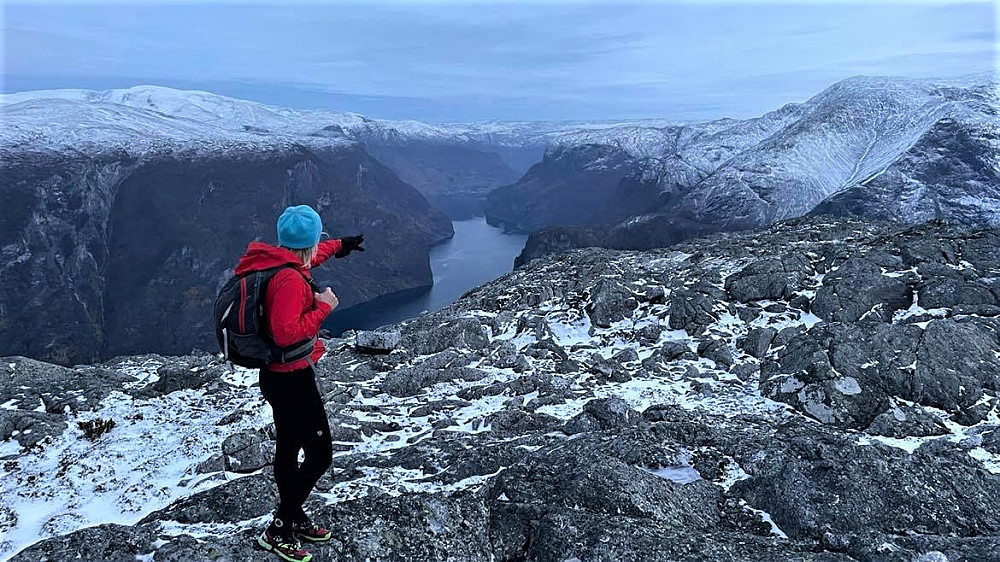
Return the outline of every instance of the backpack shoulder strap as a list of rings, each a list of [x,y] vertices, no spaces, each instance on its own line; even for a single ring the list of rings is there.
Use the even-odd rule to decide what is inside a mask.
[[[315,336],[283,348],[274,344],[272,339],[271,343],[275,361],[279,363],[291,363],[305,358],[312,365],[311,355],[314,349],[316,338]],[[270,279],[278,272],[284,269],[295,269],[309,286],[311,291],[315,292],[319,291],[313,280],[297,267],[288,264],[265,270],[263,270],[268,272],[262,289],[266,292]]]
[[[293,269],[300,274],[303,279],[309,286],[313,292],[320,292],[314,280],[305,274],[302,270],[295,266],[290,264],[285,264],[283,265],[258,271],[266,274],[265,283],[265,290],[267,284],[274,275],[280,271],[286,269]]]

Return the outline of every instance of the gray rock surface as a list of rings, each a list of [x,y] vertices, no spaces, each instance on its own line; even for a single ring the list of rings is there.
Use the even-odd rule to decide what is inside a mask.
[[[399,331],[358,331],[356,338],[356,345],[362,352],[377,353],[389,353],[396,348],[399,344],[401,337]]]
[[[904,404],[892,404],[888,410],[878,415],[867,429],[868,434],[897,438],[903,438],[911,436],[920,437],[943,435],[949,433],[946,425],[940,420],[919,406],[911,406]]]
[[[750,355],[757,358],[761,358],[765,356],[771,344],[778,332],[775,328],[766,327],[768,328],[759,328],[751,330],[741,344],[741,349]]]
[[[222,445],[223,458],[226,470],[234,472],[253,472],[273,462],[274,448],[274,442],[267,437],[263,432],[255,431],[243,431],[226,438]]]
[[[811,263],[804,257],[796,253],[775,258],[766,258],[755,261],[726,279],[725,288],[738,302],[743,303],[765,299],[773,299],[790,298],[812,271]]]
[[[433,354],[452,348],[477,350],[485,348],[489,341],[485,328],[474,318],[459,318],[428,330],[408,331],[403,335],[403,345],[408,349],[419,355]]]
[[[1000,537],[1000,440],[996,416],[1000,413],[1000,318],[969,311],[986,293],[960,290],[931,310],[920,306],[919,288],[950,279],[993,290],[1000,257],[985,244],[999,237],[937,222],[914,227],[847,219],[809,218],[780,223],[767,231],[716,236],[650,252],[579,250],[537,261],[473,291],[447,308],[406,321],[399,346],[388,355],[361,354],[345,342],[334,343],[319,369],[336,450],[332,465],[305,506],[313,518],[335,531],[335,541],[309,546],[317,559],[498,560],[809,560],[836,561],[995,560]],[[129,557],[154,555],[155,560],[270,559],[251,544],[276,500],[268,469],[226,482],[226,455],[245,452],[258,458],[271,441],[258,389],[225,383],[240,373],[183,391],[185,399],[222,400],[204,427],[222,434],[212,443],[187,435],[198,451],[171,492],[180,494],[122,533],[123,545],[106,551],[91,545],[99,530],[71,530],[32,546],[14,559]],[[22,376],[38,375],[43,391],[6,388],[16,416],[35,418],[32,408],[73,397],[58,386],[95,372],[93,396],[109,396],[115,383],[144,412],[158,401],[176,406],[179,393],[158,394],[132,374],[147,358],[125,358],[102,366],[61,370],[26,362]],[[902,308],[871,306],[867,318],[847,319],[883,292],[838,276],[851,263],[907,288],[910,299]],[[19,468],[21,461],[57,456],[61,441],[42,442],[0,462],[13,478],[1,483],[45,501],[38,474]],[[802,279],[744,305],[732,292],[774,286],[761,269],[773,255],[804,257]],[[603,327],[591,321],[593,297],[601,287],[623,287],[634,297],[626,316]],[[180,374],[211,372],[212,358],[191,356],[152,361],[179,366]],[[826,320],[795,299],[817,300],[826,286],[838,308]],[[0,497],[0,529],[20,530],[21,513]],[[127,418],[86,450],[99,450],[120,437],[134,420]],[[128,496],[149,492],[134,482]]]
[[[591,302],[587,310],[594,325],[607,329],[612,323],[620,321],[631,316],[632,311],[638,306],[631,291],[614,281],[601,280],[594,288],[591,297]]]
[[[791,404],[823,422],[860,429],[868,426],[875,417],[888,409],[888,396],[896,396],[923,405],[939,408],[953,414],[968,414],[980,421],[983,414],[971,411],[987,392],[996,393],[1000,388],[1000,345],[991,333],[984,331],[974,322],[939,319],[929,321],[925,327],[908,324],[863,323],[853,324],[821,324],[792,338],[775,359],[764,362],[761,389],[766,395]]]
[[[249,475],[236,479],[221,486],[194,494],[163,509],[146,516],[139,524],[164,520],[175,521],[182,524],[224,522],[239,522],[266,515],[276,508],[277,492],[273,479],[270,475]]]

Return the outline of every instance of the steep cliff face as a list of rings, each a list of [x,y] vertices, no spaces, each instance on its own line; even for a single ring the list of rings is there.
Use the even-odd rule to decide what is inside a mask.
[[[98,358],[103,341],[106,317],[104,304],[105,272],[110,259],[106,226],[110,216],[116,186],[137,167],[135,159],[123,152],[112,152],[99,157],[81,158],[71,154],[3,151],[0,155],[0,196],[3,201],[3,223],[0,245],[0,346],[8,352],[30,354],[61,363]]]
[[[274,241],[274,219],[287,204],[310,204],[319,210],[330,235],[366,234],[368,252],[317,270],[318,280],[335,288],[345,307],[387,294],[432,284],[426,247],[452,235],[451,223],[415,190],[367,154],[361,145],[338,138],[296,140],[219,131],[144,110],[66,102],[51,105],[35,101],[3,108],[11,124],[0,150],[0,196],[3,200],[0,283],[0,353],[17,353],[60,363],[91,361],[112,354],[153,351],[177,353],[214,346],[209,321],[214,296],[250,240]],[[61,125],[41,127],[47,116]],[[77,136],[75,128],[94,134]]]
[[[108,309],[104,354],[113,355],[151,350],[178,353],[197,347],[209,350],[213,346],[208,312],[219,287],[250,239],[274,240],[274,219],[286,205],[309,203],[319,210],[332,237],[365,233],[368,251],[315,270],[318,281],[333,287],[346,307],[383,295],[432,284],[426,246],[451,234],[448,221],[431,213],[427,204],[409,187],[411,203],[424,203],[405,212],[405,185],[358,147],[336,158],[322,158],[304,149],[185,161],[171,158],[145,165],[120,185],[109,224],[109,247],[114,259],[108,268],[105,297]]]
[[[527,233],[551,224],[571,225],[591,224],[599,219],[607,203],[608,196],[621,179],[635,169],[635,164],[626,152],[612,146],[590,144],[570,147],[557,147],[547,152],[542,162],[532,167],[517,183],[497,189],[487,196],[486,217],[489,224]]]

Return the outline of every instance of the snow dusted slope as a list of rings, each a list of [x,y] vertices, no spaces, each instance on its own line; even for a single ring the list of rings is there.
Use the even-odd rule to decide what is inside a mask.
[[[791,104],[756,119],[744,120],[724,119],[706,123],[689,124],[649,123],[620,125],[608,129],[579,131],[556,136],[543,161],[514,184],[500,188],[489,195],[486,214],[491,222],[528,232],[551,225],[583,225],[622,220],[657,207],[662,196],[699,183],[739,152],[753,146],[797,119],[803,111],[802,106]]]
[[[545,146],[556,136],[575,131],[613,127],[619,123],[488,122],[461,124],[430,124],[413,121],[395,121],[371,119],[354,113],[323,110],[297,110],[228,97],[197,90],[188,91],[156,86],[137,86],[132,88],[101,91],[73,89],[35,91],[0,95],[0,113],[15,126],[20,118],[17,113],[7,114],[19,103],[34,102],[42,113],[47,106],[53,120],[62,119],[67,106],[56,102],[74,102],[94,107],[120,106],[157,113],[170,118],[205,124],[229,132],[251,131],[276,135],[295,136],[319,134],[324,130],[342,132],[357,140],[384,143],[428,142],[477,144],[516,147],[531,145]],[[128,116],[141,116],[140,112]]]
[[[781,219],[805,214],[834,193],[862,183],[892,164],[944,118],[972,124],[996,123],[996,82],[993,76],[978,76],[964,81],[942,82],[893,78],[857,77],[840,82],[808,101],[800,118],[722,165],[704,181],[687,191],[678,210],[724,228],[761,226]]]
[[[663,246],[699,233],[762,227],[782,219],[817,212],[901,219],[916,222],[936,217],[979,225],[1000,225],[1000,207],[998,79],[994,73],[950,80],[860,77],[844,80],[801,104],[790,104],[759,118],[662,127],[629,126],[563,135],[539,166],[516,184],[491,193],[486,215],[492,222],[539,233],[528,243],[536,248],[562,248],[590,244],[597,235],[608,248],[646,248]],[[539,229],[563,225],[583,225],[597,229],[545,233]],[[559,185],[538,178],[574,177],[574,181]],[[574,198],[584,192],[587,205],[573,205]],[[618,157],[611,161],[599,147],[613,150]]]
[[[95,150],[104,147],[129,147],[131,155],[162,147],[164,143],[185,145],[197,149],[252,143],[271,145],[293,142],[308,146],[326,146],[339,140],[362,142],[367,151],[440,207],[467,206],[480,213],[485,194],[496,187],[514,183],[558,137],[570,131],[603,129],[620,123],[489,122],[465,124],[429,124],[412,121],[389,121],[372,119],[352,113],[322,110],[294,110],[197,91],[184,91],[155,86],[138,86],[126,89],[101,91],[79,90],[52,90],[0,95],[0,121],[5,125],[0,134],[0,145],[61,150]]]
[[[159,87],[138,87],[133,89],[98,92],[83,90],[60,90],[31,92],[0,96],[0,121],[4,126],[0,136],[0,147],[7,149],[41,149],[49,151],[73,150],[96,152],[122,147],[138,157],[166,144],[199,150],[237,146],[259,145],[263,148],[289,145],[293,141],[310,144],[336,145],[338,137],[347,145],[350,141],[342,134],[327,134],[316,140],[307,134],[322,129],[313,122],[306,125],[296,112],[199,92],[183,92]],[[341,122],[353,119],[349,114],[337,114]]]
[[[818,214],[850,214],[885,218],[896,217],[911,222],[919,222],[935,218],[950,218],[981,226],[1000,224],[1000,108],[997,103],[997,83],[987,83],[968,92],[957,90],[957,94],[969,100],[965,114],[940,119],[924,132],[918,140],[888,166],[869,175],[862,181],[836,193],[813,210]],[[956,91],[943,89],[945,94]]]

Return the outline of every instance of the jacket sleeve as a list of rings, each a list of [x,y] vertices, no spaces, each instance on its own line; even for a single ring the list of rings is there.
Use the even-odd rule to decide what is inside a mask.
[[[318,252],[311,262],[310,267],[316,267],[322,264],[342,248],[342,243],[340,239],[333,239],[320,242],[318,246]]]
[[[269,283],[266,298],[266,309],[269,314],[269,325],[274,343],[280,347],[286,347],[316,336],[324,320],[332,310],[328,304],[315,301],[309,286],[296,271],[289,269],[276,273]]]

